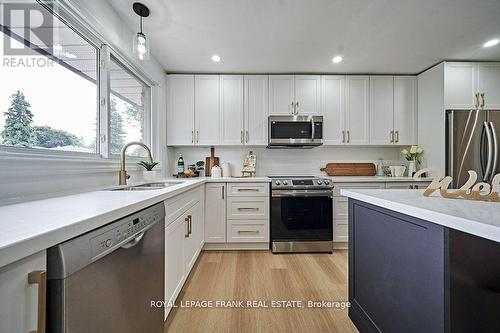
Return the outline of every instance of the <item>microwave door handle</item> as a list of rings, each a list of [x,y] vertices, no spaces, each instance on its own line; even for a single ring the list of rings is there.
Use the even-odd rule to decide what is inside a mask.
[[[492,137],[493,141],[493,152],[494,154],[493,159],[493,163],[492,165],[490,181],[492,181],[492,179],[495,175],[495,173],[497,169],[498,157],[499,151],[498,142],[496,134],[496,130],[493,122],[490,122],[491,132]]]
[[[492,165],[492,160],[493,160],[492,156],[493,152],[493,144],[489,126],[488,122],[484,122],[486,133],[488,148],[487,160],[486,169],[483,177],[483,181],[486,182],[488,181],[490,173],[490,169]]]
[[[314,141],[315,137],[315,126],[314,119],[315,118],[311,117],[311,141]]]

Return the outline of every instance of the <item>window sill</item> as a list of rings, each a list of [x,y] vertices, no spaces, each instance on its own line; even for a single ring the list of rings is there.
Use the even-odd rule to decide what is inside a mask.
[[[44,151],[35,151],[31,149],[16,148],[14,149],[0,149],[0,170],[2,170],[2,177],[0,177],[0,183],[27,182],[43,179],[82,176],[103,175],[117,173],[119,170],[119,156],[113,156],[110,158],[102,158],[100,155],[94,154],[63,152],[52,152],[56,154],[49,154]],[[137,163],[145,159],[140,157],[127,156],[126,161],[126,169],[131,172],[142,170]],[[156,170],[161,170],[161,168],[156,168]]]

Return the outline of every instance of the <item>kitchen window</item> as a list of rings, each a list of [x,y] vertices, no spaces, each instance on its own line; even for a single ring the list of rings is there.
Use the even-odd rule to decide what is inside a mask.
[[[0,150],[10,152],[33,153],[58,157],[78,156],[83,157],[116,157],[125,142],[138,141],[149,143],[150,123],[150,86],[136,74],[122,57],[98,38],[86,27],[72,18],[69,24],[64,18],[64,10],[54,9],[39,2],[34,1],[21,4],[2,4],[0,9],[0,61]],[[129,155],[142,156],[143,152],[139,149],[129,151]],[[36,30],[32,26],[44,28]]]
[[[146,137],[146,121],[147,123],[146,111],[149,107],[150,88],[146,84],[123,65],[112,55],[110,63],[109,75],[110,79],[110,150],[111,154],[119,154],[122,146],[126,143],[132,141],[136,141],[147,142]],[[144,156],[144,149],[138,147],[135,149],[131,149],[126,153],[134,156]]]

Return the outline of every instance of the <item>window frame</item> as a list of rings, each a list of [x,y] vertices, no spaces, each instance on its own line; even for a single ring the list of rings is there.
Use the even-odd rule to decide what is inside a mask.
[[[66,1],[36,0],[36,2],[47,10],[96,49],[96,68],[97,72],[96,87],[97,91],[96,106],[96,119],[97,123],[96,134],[96,152],[92,153],[55,150],[40,148],[18,147],[0,145],[0,158],[28,158],[41,161],[56,160],[76,160],[107,163],[111,161],[115,162],[119,158],[119,154],[110,154],[110,98],[109,63],[113,57],[124,69],[132,74],[146,86],[147,96],[144,105],[144,141],[153,151],[152,126],[152,91],[157,83],[135,65],[120,51],[108,43],[83,17],[79,12]],[[136,163],[141,157],[127,156],[131,163]]]

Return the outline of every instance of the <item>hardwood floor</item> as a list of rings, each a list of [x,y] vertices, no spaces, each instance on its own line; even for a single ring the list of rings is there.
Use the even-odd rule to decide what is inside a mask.
[[[165,332],[173,333],[216,332],[305,332],[309,333],[324,332],[359,332],[347,316],[347,308],[309,308],[307,301],[327,301],[348,302],[348,289],[347,251],[336,251],[332,254],[282,254],[274,255],[268,251],[219,251],[205,251],[200,256],[197,263],[177,300],[176,305],[186,304],[190,301],[212,300],[212,308],[189,308],[180,306],[172,310],[165,325]],[[272,308],[271,301],[284,301],[301,300],[304,308]],[[234,308],[216,307],[216,301],[228,301],[230,300],[243,301],[243,308]],[[268,305],[270,308],[249,308],[246,301],[262,301],[260,305]]]

